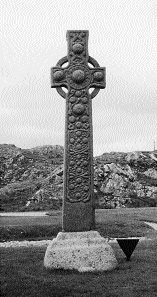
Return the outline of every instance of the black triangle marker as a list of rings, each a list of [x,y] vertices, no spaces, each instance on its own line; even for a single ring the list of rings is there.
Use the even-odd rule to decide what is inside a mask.
[[[139,238],[117,238],[117,241],[119,245],[125,254],[127,258],[127,261],[129,261],[132,254],[135,248],[139,241]]]

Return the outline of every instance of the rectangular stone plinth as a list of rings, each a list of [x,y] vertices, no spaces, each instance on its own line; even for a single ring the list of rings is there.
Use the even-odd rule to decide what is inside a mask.
[[[60,232],[55,239],[52,240],[46,251],[44,262],[44,267],[51,269],[71,269],[69,270],[75,269],[80,272],[93,271],[104,271],[113,269],[117,267],[117,261],[115,257],[114,253],[110,245],[108,244],[106,239],[100,236],[100,234],[96,231],[88,231],[86,232]]]

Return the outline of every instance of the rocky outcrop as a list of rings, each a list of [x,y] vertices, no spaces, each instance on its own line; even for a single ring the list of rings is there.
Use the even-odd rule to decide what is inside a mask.
[[[157,206],[157,152],[133,152],[128,154],[118,153],[112,153],[108,164],[108,154],[103,154],[102,156],[95,158],[95,171],[94,169],[95,177],[95,192],[97,196],[97,204],[102,207],[115,207],[148,206]]]
[[[51,203],[43,203],[43,207],[38,205],[42,203],[34,203],[34,205],[28,202],[35,194],[38,190],[48,184],[49,194],[51,189],[56,186],[52,186],[53,181],[52,174],[55,169],[63,163],[63,147],[58,145],[50,146],[46,146],[38,147],[30,149],[24,149],[18,148],[14,145],[2,144],[4,145],[0,145],[0,191],[1,204],[2,210],[25,210],[25,206],[29,204],[28,208],[32,209],[32,208],[36,209],[45,208],[45,204],[46,205]],[[49,196],[49,200],[56,194],[54,189],[54,194]],[[50,194],[42,195],[46,197]]]
[[[0,193],[2,209],[6,211],[19,210],[39,210],[58,209],[62,206],[63,186],[63,147],[59,146],[44,146],[31,149],[22,149],[12,145],[0,145]],[[94,158],[94,190],[96,207],[106,208],[123,207],[157,206],[157,151],[153,152],[141,152],[119,153],[115,152],[107,153]]]
[[[38,147],[31,149],[24,149],[18,148],[13,145],[3,144],[5,145],[0,145],[0,159],[1,169],[0,173],[1,177],[0,182],[1,180],[0,188],[11,183],[17,182],[21,182],[29,180],[33,181],[33,180],[46,178],[55,168],[63,162],[63,147],[58,145],[52,146],[46,146]]]

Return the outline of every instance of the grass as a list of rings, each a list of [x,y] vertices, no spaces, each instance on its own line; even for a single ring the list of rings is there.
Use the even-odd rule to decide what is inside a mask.
[[[125,260],[125,256],[117,243],[111,244],[114,250],[118,261],[118,268],[112,271],[104,272],[85,273],[81,274],[76,271],[53,270],[51,271],[44,269],[43,262],[45,252],[45,248],[35,248],[1,248],[0,250],[2,255],[1,268],[1,296],[12,297],[17,296],[28,297],[26,296],[32,297],[36,296],[41,297],[62,297],[113,297],[153,297],[157,296],[157,283],[156,278],[157,268],[156,252],[157,242],[156,240],[144,241],[139,242],[129,262]]]
[[[145,224],[144,221],[155,222],[157,223],[157,208],[150,207],[152,208],[130,208],[110,209],[96,210],[96,228],[102,236],[107,237],[114,238],[119,237],[140,236],[145,236],[149,235],[151,231],[150,227]],[[26,239],[29,240],[52,239],[61,229],[61,225],[62,219],[60,211],[54,211],[49,213],[51,215],[40,217],[29,217],[25,216],[21,217],[20,216],[14,217],[1,217],[1,225],[0,229],[1,235],[1,241],[22,240]]]
[[[153,208],[126,208],[112,209],[110,210],[108,209],[104,211],[103,210],[99,210],[96,214],[96,224],[98,229],[102,236],[107,237],[114,237],[112,238],[121,237],[132,237],[136,236],[138,237],[145,236],[149,236],[150,232],[151,232],[149,227],[143,222],[147,221],[152,222],[156,222],[157,224],[157,208],[155,207]]]
[[[96,210],[96,223],[97,229],[103,236],[114,237],[144,236],[151,237],[152,240],[140,241],[136,247],[131,257],[131,261],[126,261],[125,256],[118,243],[110,243],[115,253],[118,263],[118,268],[112,271],[103,272],[85,273],[80,273],[76,271],[54,270],[46,270],[43,264],[46,247],[0,248],[1,258],[1,296],[10,297],[35,297],[33,296],[42,297],[110,297],[153,297],[157,296],[157,282],[156,278],[157,270],[157,260],[156,256],[157,242],[157,232],[143,223],[147,221],[157,222],[157,208],[124,209],[102,210]],[[1,231],[3,231],[1,240],[8,239],[8,240],[37,239],[53,238],[61,229],[61,212],[51,212],[49,216],[43,217],[1,217]],[[21,229],[23,233],[21,236]]]
[[[52,237],[56,236],[59,231],[61,231],[61,213],[56,212],[53,217],[48,216],[42,217],[29,217],[25,216],[21,217],[1,217],[1,225],[0,229],[1,235],[1,241],[22,240],[26,239],[30,240],[51,239]]]

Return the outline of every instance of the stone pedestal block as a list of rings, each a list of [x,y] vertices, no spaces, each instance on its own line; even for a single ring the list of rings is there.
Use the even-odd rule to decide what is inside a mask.
[[[114,269],[117,265],[117,261],[115,257],[114,253],[110,245],[108,244],[106,239],[100,236],[99,232],[95,231],[89,231],[85,232],[62,232],[58,233],[57,237],[54,239],[52,241],[47,248],[45,255],[44,262],[44,267],[51,269],[75,269],[80,272],[93,271],[104,271]]]

